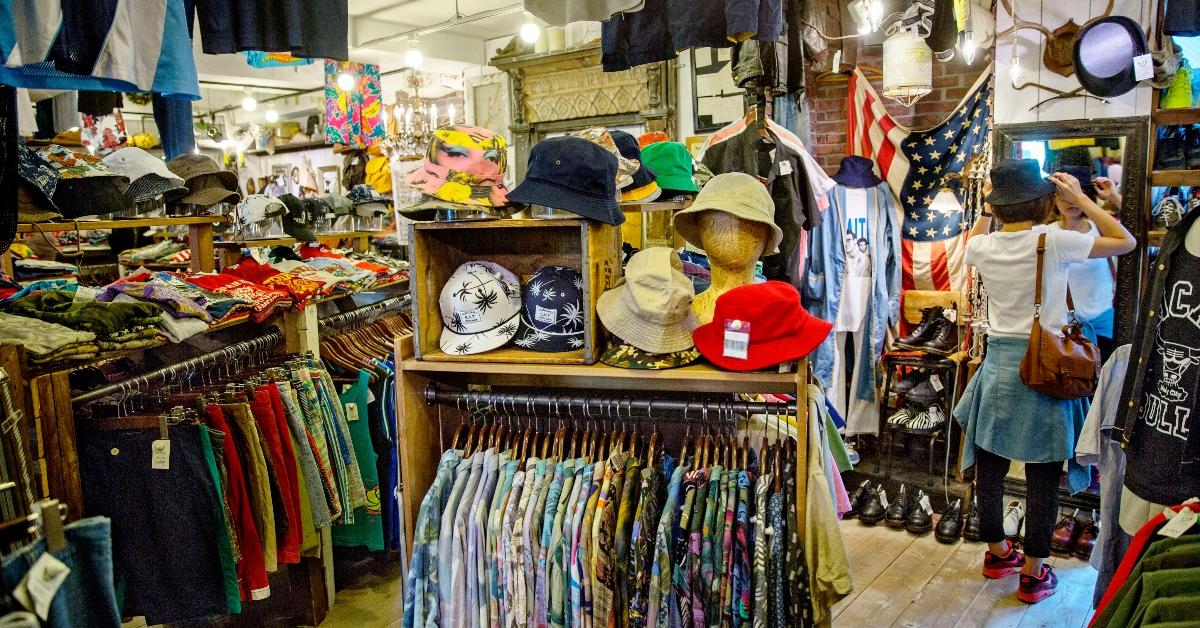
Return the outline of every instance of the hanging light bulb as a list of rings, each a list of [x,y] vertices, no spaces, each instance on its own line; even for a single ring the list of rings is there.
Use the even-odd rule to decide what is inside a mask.
[[[410,39],[408,48],[404,54],[404,62],[406,66],[413,69],[417,69],[423,61],[423,55],[418,47],[418,43],[416,39]]]
[[[344,71],[338,75],[336,81],[338,87],[343,91],[348,92],[353,91],[355,84],[355,78],[348,72]]]
[[[251,93],[247,92],[241,102],[242,109],[249,112],[255,111],[258,105],[258,102]]]
[[[870,5],[868,11],[868,15],[871,27],[871,32],[875,32],[880,29],[884,15],[884,11],[883,0],[870,0]]]
[[[273,106],[265,112],[265,118],[268,123],[273,123],[277,122],[279,118],[279,114],[277,110]]]
[[[527,12],[524,13],[525,19],[524,23],[520,29],[520,36],[523,41],[531,44],[536,43],[540,35],[541,28],[534,22],[531,14]]]
[[[977,51],[977,45],[974,39],[973,33],[968,29],[964,34],[965,39],[962,47],[962,51],[964,60],[967,65],[972,65]]]
[[[1010,59],[1009,72],[1011,81],[1015,85],[1021,74],[1020,59],[1018,54],[1017,41],[1015,33],[1010,46]]]

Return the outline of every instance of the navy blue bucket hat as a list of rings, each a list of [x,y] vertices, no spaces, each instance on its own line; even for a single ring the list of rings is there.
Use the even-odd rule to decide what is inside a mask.
[[[532,147],[525,180],[509,193],[508,198],[510,202],[532,204],[568,211],[587,218],[614,225],[622,224],[625,218],[618,205],[616,185],[617,160],[615,156],[596,144],[580,137],[563,136],[545,139]]]
[[[999,161],[991,170],[990,177],[993,188],[984,201],[994,206],[1005,206],[1034,200],[1048,195],[1056,191],[1057,187],[1051,182],[1045,179],[1038,161],[1031,159],[1007,159]]]
[[[874,187],[882,181],[873,171],[874,163],[872,159],[850,154],[842,159],[838,172],[831,177],[836,182],[846,187],[853,188],[863,188]]]
[[[657,175],[647,164],[641,162],[641,152],[637,138],[624,131],[614,129],[609,131],[621,155],[626,158],[639,161],[640,167],[633,175],[633,183],[624,189],[628,190],[642,188],[656,181]]]

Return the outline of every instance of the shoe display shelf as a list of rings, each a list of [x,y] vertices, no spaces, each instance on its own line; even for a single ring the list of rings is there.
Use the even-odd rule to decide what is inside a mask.
[[[939,439],[945,441],[946,445],[943,473],[944,480],[948,481],[950,465],[950,444],[953,431],[953,419],[951,414],[958,397],[959,363],[954,356],[946,357],[915,351],[891,351],[881,356],[880,365],[884,373],[883,392],[878,405],[880,427],[878,436],[881,446],[885,447],[883,461],[876,459],[876,472],[891,475],[893,450],[898,437],[928,439],[928,474],[934,476],[934,446]],[[922,371],[937,379],[933,387],[939,397],[935,403],[942,407],[944,420],[939,424],[930,428],[912,428],[905,425],[889,424],[888,419],[906,406],[905,396],[894,392],[894,385],[905,377]]]

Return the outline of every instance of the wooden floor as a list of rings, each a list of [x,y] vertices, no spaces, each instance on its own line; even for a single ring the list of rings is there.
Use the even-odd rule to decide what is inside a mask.
[[[854,592],[833,608],[833,626],[883,628],[887,626],[918,627],[972,627],[1002,628],[1048,626],[1070,628],[1084,627],[1091,615],[1090,605],[1096,573],[1083,559],[1055,557],[1050,560],[1060,580],[1057,594],[1033,606],[1015,599],[1018,576],[998,580],[986,580],[980,573],[984,544],[976,543],[940,544],[931,533],[920,537],[881,525],[868,527],[853,519],[841,523],[855,585]],[[399,565],[393,562],[386,574],[368,574],[338,591],[337,601],[320,628],[366,628],[399,626],[402,613]]]
[[[882,628],[888,626],[917,627],[970,627],[1005,628],[1047,626],[1073,628],[1085,626],[1091,615],[1090,605],[1097,573],[1087,562],[1077,558],[1053,557],[1049,560],[1059,578],[1059,587],[1055,595],[1035,605],[1028,605],[1014,598],[1019,576],[1012,576],[999,580],[987,580],[980,572],[985,544],[960,541],[953,545],[939,544],[931,533],[920,537],[881,525],[865,526],[853,519],[841,522],[855,586],[854,592],[835,606],[833,612],[833,626]]]

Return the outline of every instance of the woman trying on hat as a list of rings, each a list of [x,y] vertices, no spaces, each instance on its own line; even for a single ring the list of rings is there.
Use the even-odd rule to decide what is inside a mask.
[[[986,357],[953,413],[965,432],[963,468],[976,465],[976,493],[981,525],[981,540],[988,542],[982,573],[988,578],[998,578],[1021,572],[1017,598],[1032,604],[1053,594],[1058,580],[1043,561],[1050,556],[1050,541],[1058,513],[1058,488],[1063,462],[1073,459],[1075,440],[1084,420],[1085,400],[1066,401],[1048,397],[1024,385],[1018,373],[1033,322],[1037,247],[1040,234],[1046,233],[1041,320],[1046,330],[1060,330],[1067,321],[1066,300],[1067,273],[1072,264],[1129,253],[1137,244],[1128,231],[1091,200],[1074,177],[1059,172],[1045,180],[1035,160],[1003,160],[992,169],[986,197],[987,206],[968,236],[966,263],[975,268],[988,293],[988,332]],[[1027,557],[1018,552],[1004,536],[1002,517],[1004,479],[1012,460],[1024,461],[1028,498],[1024,540]],[[1097,228],[1098,236],[1044,226],[1057,193],[1068,204],[1078,207]],[[1071,463],[1067,478],[1073,492],[1085,488],[1090,479],[1084,469]],[[993,221],[1000,227],[992,233]]]
[[[1100,348],[1103,362],[1107,360],[1113,349],[1114,296],[1116,261],[1112,258],[1097,258],[1085,260],[1073,266],[1069,272],[1068,284],[1076,308],[1075,312],[1085,335]],[[1050,223],[1050,229],[1078,232],[1095,238],[1101,236],[1096,225],[1087,219],[1081,207],[1064,193],[1056,192],[1054,196],[1055,222]],[[1094,203],[1098,203],[1098,187],[1093,184],[1090,168],[1069,166],[1059,171],[1077,182],[1084,195]]]

